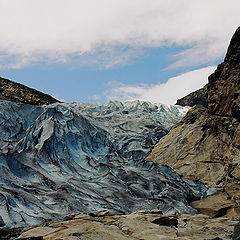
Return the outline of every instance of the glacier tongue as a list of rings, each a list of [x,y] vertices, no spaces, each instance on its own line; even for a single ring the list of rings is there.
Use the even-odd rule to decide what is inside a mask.
[[[144,160],[155,143],[168,132],[170,128],[180,120],[188,109],[178,106],[168,106],[139,101],[122,103],[118,102],[110,102],[106,104],[73,103],[55,104],[38,107],[0,100],[0,147],[0,215],[4,222],[6,227],[13,227],[37,224],[49,219],[60,218],[72,212],[81,212],[88,213],[103,210],[129,212],[145,209],[159,209],[166,213],[195,213],[196,211],[189,206],[188,202],[195,199],[200,199],[206,195],[207,188],[199,182],[187,180],[175,173],[171,168]]]

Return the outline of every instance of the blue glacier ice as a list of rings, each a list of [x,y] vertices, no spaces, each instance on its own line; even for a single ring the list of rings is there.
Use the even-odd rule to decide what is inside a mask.
[[[150,152],[152,148],[184,115],[188,109],[180,106],[169,106],[138,101],[124,103],[115,101],[104,104],[76,103],[66,103],[46,105],[40,107],[0,100],[0,215],[6,227],[16,227],[37,224],[50,219],[59,219],[73,212],[93,213],[103,210],[127,213],[144,209],[149,210],[158,209],[165,213],[197,213],[189,204],[192,200],[204,198],[208,189],[200,182],[188,180],[180,176],[167,166],[162,166],[144,159]]]

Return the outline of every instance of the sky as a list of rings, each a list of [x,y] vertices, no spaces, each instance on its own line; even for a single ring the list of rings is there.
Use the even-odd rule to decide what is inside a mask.
[[[124,101],[137,99],[153,102],[169,104],[175,104],[178,99],[204,86],[207,82],[207,77],[215,70],[217,65],[223,60],[232,35],[239,25],[240,21],[240,0],[234,0],[104,0],[0,0],[0,76],[26,85],[49,94],[60,100],[68,102],[106,102],[112,100]]]

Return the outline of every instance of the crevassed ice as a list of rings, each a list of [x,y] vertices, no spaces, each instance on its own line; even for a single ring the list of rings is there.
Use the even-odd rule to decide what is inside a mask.
[[[124,103],[120,102],[110,102],[106,104],[74,103],[53,104],[40,107],[14,103],[0,100],[0,217],[0,225],[6,227],[23,226],[37,224],[49,219],[60,218],[72,212],[82,212],[87,213],[105,210],[122,212],[126,213],[143,209],[160,209],[164,213],[197,213],[194,209],[189,206],[190,201],[204,197],[208,189],[199,182],[185,179],[174,172],[171,168],[144,160],[156,143],[181,119],[188,109],[180,106],[170,106],[138,101]]]

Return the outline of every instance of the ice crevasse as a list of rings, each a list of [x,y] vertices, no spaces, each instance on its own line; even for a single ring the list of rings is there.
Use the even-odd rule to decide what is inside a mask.
[[[184,115],[189,108],[178,106],[169,106],[138,101],[130,102],[110,102],[106,104],[74,103],[61,103],[46,105],[40,107],[0,100],[0,227],[16,227],[37,224],[50,219],[59,219],[68,214],[74,212],[92,213],[104,210],[127,213],[143,209],[147,210],[158,209],[165,213],[197,213],[189,204],[192,200],[204,198],[207,194],[207,187],[197,181],[191,181],[180,176],[167,166],[144,160],[154,146]]]

